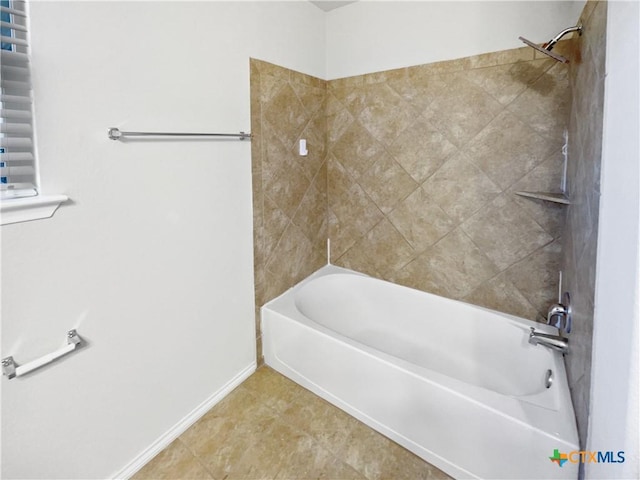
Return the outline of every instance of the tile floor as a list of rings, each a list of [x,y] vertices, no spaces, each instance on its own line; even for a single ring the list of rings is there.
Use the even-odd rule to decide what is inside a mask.
[[[310,392],[292,382],[268,367],[263,366],[164,450],[134,476],[132,480],[163,479],[244,479],[341,479],[368,480],[389,479],[397,480],[450,479],[447,475]]]

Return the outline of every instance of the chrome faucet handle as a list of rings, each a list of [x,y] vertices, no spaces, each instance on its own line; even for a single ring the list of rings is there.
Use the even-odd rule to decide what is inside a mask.
[[[567,311],[565,305],[564,305],[560,303],[555,303],[557,304],[553,304],[549,307],[548,314],[549,316],[560,315],[565,315]]]
[[[571,333],[572,319],[572,314],[570,302],[570,296],[568,292],[564,292],[562,299],[562,303],[558,303],[552,304],[549,308],[547,316],[547,324],[555,327],[567,333]]]
[[[567,313],[565,306],[559,303],[550,305],[547,315],[547,324],[556,328],[559,330],[563,330],[565,326],[566,313]]]

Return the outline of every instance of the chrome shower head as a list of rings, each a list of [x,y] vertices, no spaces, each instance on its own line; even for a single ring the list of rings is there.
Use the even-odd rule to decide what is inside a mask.
[[[531,47],[540,52],[562,63],[569,63],[569,60],[567,58],[547,50],[544,46],[540,46],[534,43],[523,37],[519,37],[520,40]]]
[[[569,63],[568,59],[560,55],[556,54],[551,51],[561,38],[567,34],[573,32],[578,32],[581,36],[583,28],[581,24],[571,27],[565,29],[558,34],[554,37],[548,42],[540,46],[528,40],[523,37],[518,37],[521,41],[538,51],[562,63]]]

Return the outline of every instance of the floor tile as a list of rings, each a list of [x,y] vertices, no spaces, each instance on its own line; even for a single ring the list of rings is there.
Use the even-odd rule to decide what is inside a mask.
[[[137,473],[131,480],[167,480],[178,479],[209,480],[214,479],[200,462],[185,446],[179,439],[173,442]]]
[[[170,479],[263,480],[403,480],[450,479],[447,475],[339,409],[264,365],[213,408],[134,476],[134,480]]]

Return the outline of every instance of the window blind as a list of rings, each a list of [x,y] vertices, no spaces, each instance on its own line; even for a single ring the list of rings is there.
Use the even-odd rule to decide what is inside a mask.
[[[35,164],[33,143],[31,87],[26,2],[15,0],[0,0],[0,31],[1,35],[0,64],[0,191],[2,198],[30,196],[37,195]]]

